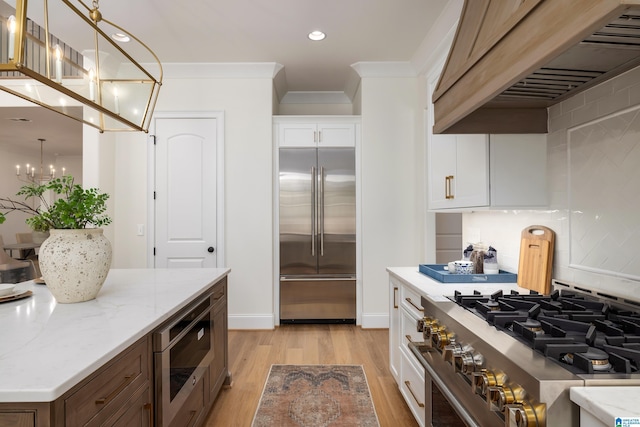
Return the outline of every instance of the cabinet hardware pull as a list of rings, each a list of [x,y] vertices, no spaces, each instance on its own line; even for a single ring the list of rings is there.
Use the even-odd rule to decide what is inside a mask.
[[[451,182],[454,178],[453,174],[445,177],[445,198],[448,199],[453,199],[454,197],[451,190]]]
[[[322,142],[322,131],[318,131],[318,141],[319,143]]]
[[[394,287],[393,290],[393,308],[396,309],[398,308],[397,299],[397,297],[398,287]]]
[[[189,426],[193,426],[192,421],[197,413],[197,411],[190,411],[190,416],[188,422],[184,425]]]
[[[405,335],[406,339],[411,343],[413,342],[412,337],[409,335]]]
[[[410,383],[410,381],[406,380],[405,383],[410,393],[420,408],[424,408],[425,407],[424,403],[419,402],[415,394],[411,388]]]
[[[320,167],[319,182],[319,201],[318,205],[319,213],[320,243],[320,256],[324,256],[324,227],[325,217],[324,213],[325,205],[324,195],[325,179],[325,170],[323,166]]]
[[[152,404],[150,403],[146,403],[143,405],[143,409],[147,411],[148,411],[149,423],[149,427],[153,427],[154,426],[153,421],[153,417]]]
[[[408,297],[404,299],[417,310],[421,312],[425,311],[424,310],[423,308],[416,305],[411,299],[411,298]]]
[[[317,197],[316,190],[317,180],[316,169],[313,165],[311,168],[311,218],[311,256],[315,258],[315,245],[316,247],[315,239],[316,235],[317,201]]]
[[[123,382],[105,398],[96,399],[95,404],[100,404],[100,405],[108,403],[114,398],[132,382],[135,377],[135,374],[125,375]]]

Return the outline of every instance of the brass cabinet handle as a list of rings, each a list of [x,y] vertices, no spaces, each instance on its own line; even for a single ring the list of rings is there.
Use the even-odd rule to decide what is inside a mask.
[[[106,404],[114,398],[132,382],[135,377],[135,374],[131,374],[124,377],[124,381],[114,390],[107,396],[96,400],[94,404]]]
[[[424,408],[425,407],[424,403],[419,402],[415,394],[411,388],[410,383],[410,381],[406,380],[405,383],[410,393],[420,408]]]
[[[423,312],[424,309],[423,308],[416,305],[411,299],[411,298],[408,297],[404,299],[417,310],[421,312]]]
[[[398,308],[397,299],[397,297],[398,287],[394,287],[393,290],[393,308],[396,309]]]
[[[451,182],[454,178],[453,174],[445,177],[445,198],[447,199],[451,199],[455,198],[451,190]]]
[[[413,342],[412,337],[409,335],[405,335],[406,339],[411,343]]]

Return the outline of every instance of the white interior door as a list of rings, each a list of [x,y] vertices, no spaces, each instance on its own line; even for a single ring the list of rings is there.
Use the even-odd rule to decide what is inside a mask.
[[[217,227],[216,202],[217,150],[217,118],[157,118],[155,122],[156,150],[155,231],[155,268],[190,268],[217,267],[216,231]]]

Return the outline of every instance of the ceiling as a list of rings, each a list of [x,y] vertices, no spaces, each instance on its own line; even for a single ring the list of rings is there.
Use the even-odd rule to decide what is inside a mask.
[[[344,91],[353,72],[351,65],[358,62],[397,61],[410,61],[449,0],[226,0],[216,0],[180,2],[173,0],[102,0],[98,5],[104,17],[128,30],[149,46],[163,63],[273,62],[283,65],[284,87],[289,91]],[[71,144],[81,150],[80,135],[74,138],[69,132],[73,130],[74,120],[38,109],[23,108],[16,111],[0,111],[0,146],[11,141],[22,144],[26,140],[37,142],[37,138],[47,138],[50,149],[64,152],[63,143]],[[321,30],[328,35],[322,42],[313,42],[306,37],[311,30]],[[5,118],[27,117],[32,122],[12,122]]]

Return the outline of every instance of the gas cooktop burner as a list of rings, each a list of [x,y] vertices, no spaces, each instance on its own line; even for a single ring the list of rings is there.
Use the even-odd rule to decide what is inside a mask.
[[[597,348],[589,347],[587,351],[583,353],[577,353],[579,354],[590,362],[594,371],[601,371],[599,372],[609,371],[612,367],[608,360],[608,356],[607,352]],[[570,353],[566,353],[561,360],[570,365],[574,365],[574,354]]]
[[[500,291],[490,295],[483,295],[477,291],[470,295],[457,292],[450,299],[484,319],[490,324],[523,342],[575,373],[596,373],[607,372],[631,374],[640,372],[640,313],[623,308],[614,307],[602,301],[580,294],[556,290],[551,295],[543,295],[533,292],[529,294],[520,294],[512,290],[508,295]]]

